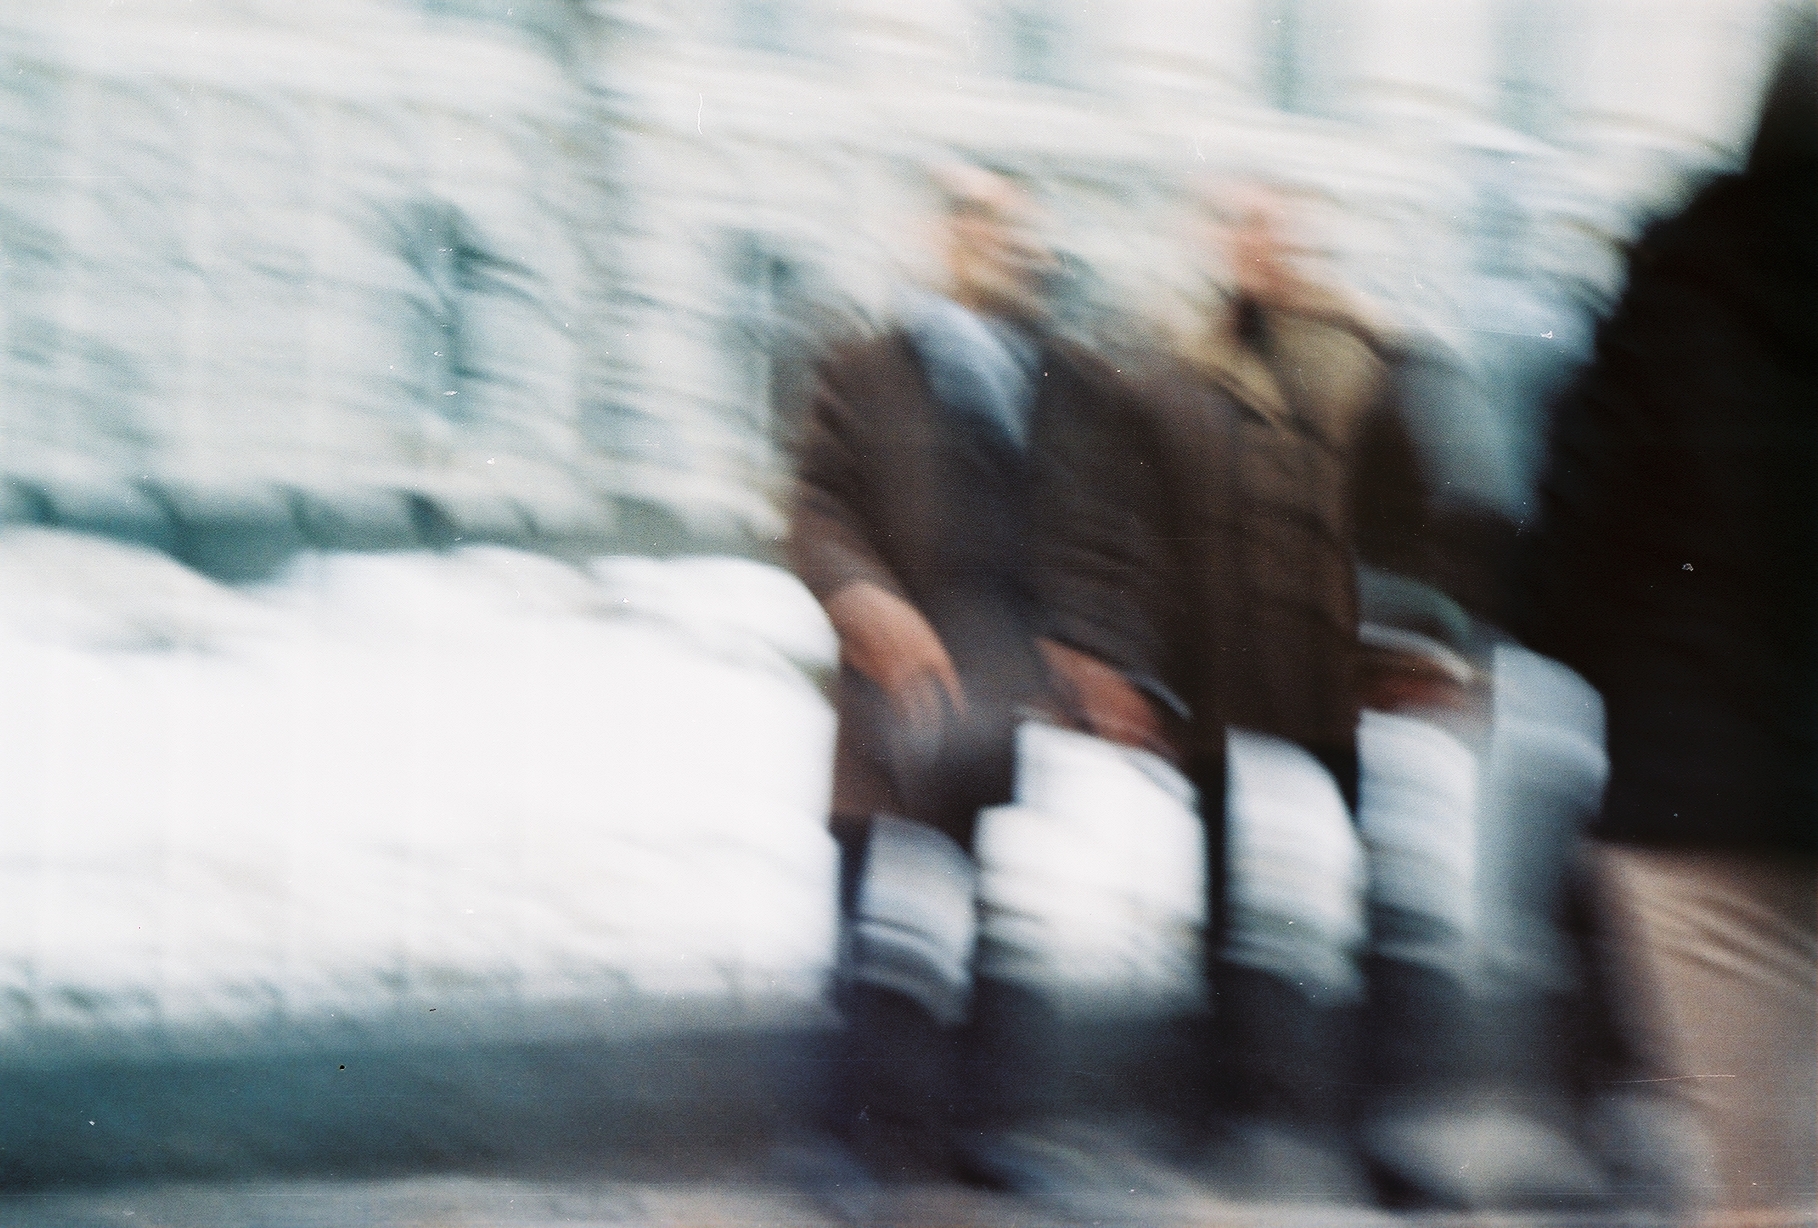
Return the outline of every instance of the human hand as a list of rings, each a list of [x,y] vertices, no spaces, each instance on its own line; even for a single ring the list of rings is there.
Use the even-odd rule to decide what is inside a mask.
[[[1179,751],[1170,744],[1162,722],[1150,700],[1117,669],[1092,656],[1055,641],[1043,638],[1036,641],[1055,687],[1069,711],[1066,715],[1084,731],[1108,741],[1150,751],[1170,760],[1178,759]]]
[[[967,710],[963,689],[949,653],[926,618],[908,601],[873,583],[858,581],[839,589],[824,604],[840,642],[842,660],[882,688],[898,716],[916,733],[927,737],[939,732],[948,711],[961,715]]]

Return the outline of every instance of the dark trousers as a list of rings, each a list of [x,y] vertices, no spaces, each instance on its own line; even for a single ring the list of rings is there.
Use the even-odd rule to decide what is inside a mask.
[[[1200,1071],[1205,1106],[1243,1114],[1257,1114],[1321,1129],[1336,1125],[1347,1115],[1355,1010],[1316,1004],[1298,987],[1270,973],[1228,962],[1223,957],[1230,926],[1226,756],[1208,753],[1188,763],[1188,774],[1198,793],[1206,846],[1207,924],[1203,952],[1213,1012],[1203,1046],[1207,1066]],[[1306,749],[1330,772],[1354,820],[1357,814],[1360,780],[1355,742]]]

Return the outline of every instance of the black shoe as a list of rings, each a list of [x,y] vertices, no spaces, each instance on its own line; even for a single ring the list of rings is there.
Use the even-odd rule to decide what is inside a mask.
[[[1318,1002],[1295,984],[1268,972],[1233,964],[1222,964],[1216,971],[1213,1034],[1214,1091],[1219,1112],[1228,1118],[1281,1122],[1314,1134],[1337,1133],[1351,1118],[1356,1083],[1354,1039],[1358,1027],[1355,1007]]]
[[[1080,1210],[1083,1204],[1107,1201],[1127,1204],[1131,1195],[1151,1198],[1183,1195],[1192,1189],[1181,1176],[1161,1164],[1144,1144],[1140,1129],[1099,1122],[1055,1118],[1002,1128],[955,1131],[952,1151],[963,1175],[975,1185]]]
[[[1363,1163],[1340,1131],[1314,1129],[1275,1119],[1247,1116],[1226,1120],[1194,1166],[1194,1175],[1208,1184],[1222,1198],[1243,1202],[1307,1202],[1374,1207],[1379,1199]]]
[[[793,1150],[790,1164],[802,1186],[817,1203],[845,1224],[887,1223],[904,1192],[960,1183],[961,1175],[948,1145],[948,1129],[952,1116],[956,1038],[915,1001],[894,991],[860,983],[847,986],[840,1002],[848,1024],[839,1046],[824,1116],[824,1134]]]
[[[836,1221],[861,1228],[892,1223],[904,1218],[896,1212],[923,1201],[928,1191],[959,1184],[960,1177],[943,1145],[931,1148],[925,1135],[892,1127],[873,1129],[867,1124],[847,1137],[819,1136],[788,1148],[780,1156],[781,1165],[807,1197]]]
[[[855,985],[847,994],[847,1023],[834,1076],[827,1124],[831,1133],[863,1153],[872,1147],[868,1140],[904,1137],[942,1138],[954,1113],[956,1042],[952,1031],[942,1028],[928,1011],[903,994],[867,985]]]
[[[1464,1211],[1532,1209],[1593,1209],[1605,1204],[1611,1190],[1603,1171],[1569,1135],[1537,1117],[1495,1104],[1432,1104],[1382,1112],[1367,1120],[1360,1131],[1363,1149],[1398,1204]]]

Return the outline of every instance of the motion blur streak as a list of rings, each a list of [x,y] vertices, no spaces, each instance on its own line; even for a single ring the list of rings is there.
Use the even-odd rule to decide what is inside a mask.
[[[1707,734],[1599,654],[1684,612],[1604,626],[1627,562],[1549,573],[1578,473],[1549,442],[1613,378],[1598,339],[1667,218],[1744,160],[1792,5],[1778,0],[1145,0],[1128,4],[877,0],[0,0],[0,1186],[0,1222],[94,1222],[120,1209],[50,1185],[306,1174],[319,1186],[146,1192],[148,1215],[223,1223],[377,1215],[507,1220],[519,1191],[547,1222],[1026,1222],[1204,1222],[1249,1200],[1669,1217],[1747,1198],[1702,1100],[1637,1094],[1638,1080],[1685,1075],[1646,1039],[1699,1013],[1650,1005],[1636,953],[1695,983],[1648,935],[1689,875],[1746,914],[1752,880],[1583,841],[1635,796],[1631,764],[1695,765]],[[1243,405],[1300,414],[1306,389],[1358,375],[1357,432],[1317,474],[1371,489],[1348,536],[1294,519],[1347,501],[1299,488],[1273,507],[1328,553],[1258,547],[1245,582],[1290,612],[1317,583],[1342,615],[1343,711],[1364,716],[1340,754],[1181,700],[1176,680],[1069,640],[1078,710],[1037,712],[1047,656],[999,697],[1005,780],[938,855],[911,816],[860,814],[893,835],[870,867],[849,830],[829,834],[839,689],[857,650],[831,599],[786,547],[831,352],[911,330],[942,398],[994,361],[996,423],[1023,450],[1049,353],[1080,355],[1079,423],[1102,422],[1094,388],[1147,405],[1173,362],[1208,387],[1254,393],[1274,376],[1208,358],[1216,327],[1278,359],[1255,284],[1271,281],[1303,319],[1349,335],[1353,366],[1314,359]],[[1020,1042],[972,1065],[939,1115],[1011,1089],[1017,1128],[941,1139],[928,1184],[894,1184],[826,1127],[857,1027],[850,964],[864,942],[939,956],[941,1027]],[[950,295],[943,245],[960,229],[1023,279],[1030,337]],[[1136,559],[1148,501],[1211,485],[1157,463],[1131,482],[1105,557]],[[1711,616],[1680,627],[1734,669],[1755,631]],[[1227,650],[1226,628],[1156,619],[1178,658]],[[1809,1007],[1810,917],[1786,945],[1793,1014]],[[1645,584],[1715,585],[1735,560],[1688,558]],[[1155,461],[1114,431],[1077,472]],[[356,1214],[345,1176],[409,1175]],[[1073,720],[1109,693],[1154,726]],[[965,197],[981,181],[1018,200],[1013,227]],[[952,643],[976,700],[997,667]],[[1788,587],[1766,582],[1755,607],[1792,617]],[[1405,455],[1368,433],[1391,402]],[[454,1191],[412,1182],[438,1168],[475,1177]],[[1106,588],[1137,602],[1161,571]]]

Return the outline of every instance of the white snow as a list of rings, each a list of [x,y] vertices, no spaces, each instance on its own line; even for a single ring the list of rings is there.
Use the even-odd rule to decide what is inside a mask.
[[[13,1061],[72,1039],[91,1045],[134,1035],[210,1046],[249,1031],[268,1038],[320,1018],[379,1021],[410,1007],[468,1008],[476,1026],[535,1027],[601,999],[814,1007],[833,947],[834,848],[824,832],[833,719],[818,691],[794,668],[760,667],[764,630],[784,631],[774,663],[830,643],[816,606],[787,576],[736,560],[695,560],[679,567],[726,607],[717,642],[743,645],[743,660],[700,648],[683,624],[623,616],[621,589],[548,559],[492,548],[439,556],[305,556],[267,588],[230,591],[155,553],[58,532],[9,531],[0,541],[0,1038]],[[579,1027],[614,1027],[605,1008]]]

